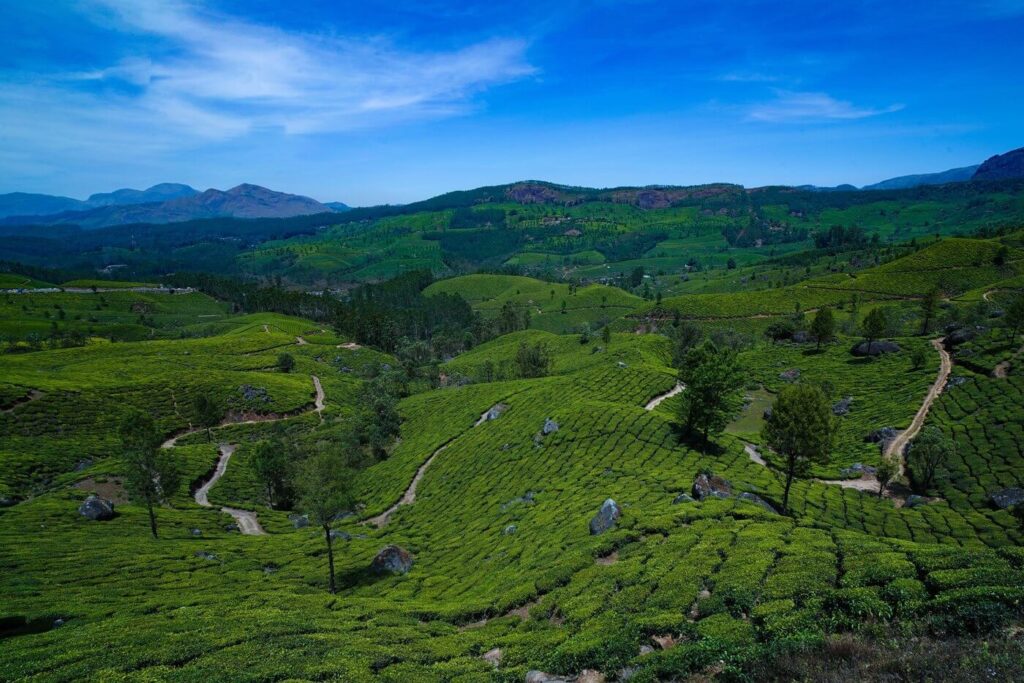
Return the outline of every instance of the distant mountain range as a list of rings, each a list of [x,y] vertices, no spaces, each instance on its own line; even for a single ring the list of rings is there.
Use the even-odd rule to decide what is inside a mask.
[[[273,191],[256,185],[242,184],[225,191],[211,189],[201,192],[187,185],[163,183],[144,190],[122,189],[107,193],[94,194],[84,201],[58,196],[22,193],[0,194],[0,221],[4,224],[43,224],[50,225],[73,224],[86,228],[95,228],[137,223],[172,223],[205,218],[287,218],[296,216],[345,211],[351,207],[339,202],[324,204],[307,197]]]
[[[862,187],[863,190],[889,190],[906,189],[926,185],[936,185],[957,182],[962,182],[971,180],[981,165],[974,165],[965,167],[951,169],[941,172],[900,176]]]

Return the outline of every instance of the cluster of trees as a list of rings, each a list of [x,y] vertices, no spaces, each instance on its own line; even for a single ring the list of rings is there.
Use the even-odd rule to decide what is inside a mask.
[[[803,241],[808,238],[808,229],[774,221],[760,217],[754,217],[746,224],[731,224],[722,230],[722,235],[731,247],[750,247],[760,245],[780,244]]]
[[[595,243],[594,247],[610,262],[638,259],[660,242],[668,238],[668,234],[661,231],[655,232],[634,232],[624,233]]]
[[[864,229],[857,226],[844,227],[840,225],[833,225],[827,230],[816,232],[814,236],[815,246],[820,249],[834,250],[863,248],[869,244],[877,245],[879,240],[878,235],[874,234],[869,238]]]

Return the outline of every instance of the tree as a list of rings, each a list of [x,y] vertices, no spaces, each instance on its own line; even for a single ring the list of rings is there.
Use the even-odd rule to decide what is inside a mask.
[[[932,287],[921,301],[922,325],[921,335],[928,335],[931,325],[936,315],[939,304],[941,300],[941,291],[936,287]]]
[[[782,505],[784,510],[788,510],[788,499],[794,476],[807,474],[812,464],[827,464],[833,446],[836,424],[828,398],[820,387],[804,384],[785,386],[780,392],[762,429],[762,437],[768,446],[784,458],[786,465],[785,472],[786,480]]]
[[[683,425],[688,435],[699,431],[705,444],[709,442],[710,434],[719,434],[742,404],[741,392],[744,380],[737,363],[735,352],[729,349],[720,349],[709,339],[700,345],[689,350],[679,373],[681,381],[685,384],[679,414]]]
[[[552,357],[546,345],[542,342],[531,345],[521,341],[515,355],[514,361],[520,378],[534,378],[547,376],[552,362]]]
[[[884,309],[877,307],[869,312],[865,317],[862,323],[862,332],[867,341],[868,351],[870,353],[872,343],[884,336],[888,328],[888,317]]]
[[[879,484],[878,496],[881,498],[889,484],[899,474],[899,468],[892,460],[884,456],[876,468],[876,474]]]
[[[198,393],[193,400],[193,411],[195,415],[195,423],[206,430],[208,441],[212,440],[212,428],[218,425],[221,419],[222,413],[221,407],[213,396],[206,393]]]
[[[912,484],[915,491],[922,494],[932,487],[954,454],[955,444],[936,427],[929,426],[924,428],[911,444],[907,457],[907,465],[910,472]]]
[[[328,552],[329,570],[329,593],[336,593],[333,544],[331,533],[333,524],[338,516],[354,508],[354,501],[351,488],[354,475],[352,471],[345,467],[337,455],[327,452],[322,452],[308,456],[300,466],[295,483],[299,498],[299,509],[309,517],[310,521],[322,528]]]
[[[1024,295],[1018,295],[1010,304],[1007,308],[1004,318],[1006,326],[1010,333],[1010,341],[1015,340],[1022,326],[1024,326]]]
[[[927,361],[927,354],[923,346],[915,346],[911,352],[911,361],[913,370],[918,370],[924,367]]]
[[[818,350],[820,350],[822,343],[830,341],[834,335],[835,327],[834,317],[830,308],[826,306],[819,309],[812,320],[811,331],[816,340]]]
[[[675,343],[673,351],[673,361],[674,365],[677,369],[681,369],[684,365],[687,353],[703,340],[703,330],[696,324],[692,322],[684,320],[680,320],[676,327],[675,336]]]
[[[731,257],[727,260],[727,269],[730,270],[735,269],[737,265],[735,259]]]
[[[605,346],[608,347],[610,346],[612,338],[612,333],[610,325],[606,325],[602,330],[602,340]]]
[[[280,371],[284,373],[289,373],[294,368],[295,362],[293,357],[287,353],[281,353],[277,359],[277,366]]]
[[[290,479],[292,472],[291,464],[293,460],[285,444],[279,440],[260,442],[255,448],[250,459],[251,466],[257,478],[263,486],[267,496],[268,502],[271,507],[286,507],[290,505],[293,493],[290,484]]]
[[[148,511],[151,532],[154,538],[158,538],[157,522],[154,507],[168,500],[180,486],[180,474],[169,450],[160,449],[160,439],[151,416],[139,410],[132,410],[123,418],[118,431],[122,445],[126,467],[125,486],[131,498],[146,505]]]

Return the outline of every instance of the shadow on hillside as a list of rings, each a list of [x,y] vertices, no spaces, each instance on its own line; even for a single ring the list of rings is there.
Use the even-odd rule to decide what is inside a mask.
[[[688,432],[683,426],[673,423],[670,428],[680,443],[681,444],[693,450],[706,455],[715,456],[721,455],[726,452],[726,449],[713,441],[705,441],[702,435],[692,432]]]
[[[16,616],[0,616],[0,640],[18,636],[43,633],[49,631],[58,626],[57,621],[59,617],[55,616],[43,616],[30,619],[21,615]]]
[[[390,578],[391,574],[383,574],[374,572],[367,567],[362,568],[355,568],[339,572],[335,575],[339,591],[372,585],[376,582]]]

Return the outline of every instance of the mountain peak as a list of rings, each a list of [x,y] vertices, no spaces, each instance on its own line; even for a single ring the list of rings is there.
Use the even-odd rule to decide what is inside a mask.
[[[986,160],[977,170],[972,179],[977,180],[998,180],[1018,178],[1024,177],[1024,147],[1001,154],[993,156]]]

